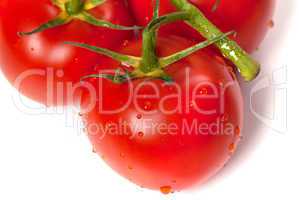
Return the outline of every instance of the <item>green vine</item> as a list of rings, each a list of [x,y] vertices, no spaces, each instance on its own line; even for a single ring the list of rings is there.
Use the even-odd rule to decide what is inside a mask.
[[[161,26],[178,20],[179,19],[189,19],[189,14],[185,12],[178,12],[176,13],[171,13],[171,14],[159,17],[153,20],[148,24],[143,33],[143,42],[142,57],[136,57],[128,55],[121,54],[104,48],[93,46],[87,44],[74,42],[65,42],[67,44],[87,49],[94,52],[107,56],[124,64],[132,66],[134,70],[123,75],[117,74],[112,75],[110,74],[95,74],[88,76],[84,77],[84,79],[93,77],[104,78],[108,79],[116,83],[123,83],[129,79],[142,78],[146,77],[151,78],[157,78],[162,79],[165,81],[172,81],[171,77],[164,72],[165,68],[174,63],[188,56],[193,53],[214,43],[234,33],[235,32],[231,32],[214,37],[205,41],[192,46],[182,51],[176,53],[172,55],[165,57],[158,57],[156,54],[156,33],[157,29]],[[115,77],[118,77],[117,81],[115,81]]]
[[[213,44],[220,50],[223,56],[235,64],[243,78],[247,81],[253,80],[258,74],[260,70],[260,65],[253,59],[235,42],[227,37],[235,32],[224,33],[219,30],[214,24],[209,21],[199,9],[186,0],[171,0],[179,11],[177,12],[162,16],[159,16],[159,12],[160,0],[156,0],[152,21],[145,27],[143,33],[142,57],[137,57],[128,55],[124,55],[110,50],[82,43],[72,42],[64,42],[67,44],[87,49],[112,58],[124,64],[132,66],[134,70],[128,73],[130,78],[150,77],[161,78],[168,80],[171,78],[164,72],[164,68],[182,59],[198,50]],[[87,11],[102,4],[106,0],[52,0],[52,3],[61,9],[60,14],[55,18],[29,32],[21,32],[20,35],[29,35],[66,24],[76,19],[86,22],[93,25],[98,26],[121,30],[131,30],[142,29],[137,26],[129,27],[115,24],[96,18]],[[203,42],[169,56],[160,58],[156,54],[156,45],[157,31],[162,25],[174,22],[179,20],[184,20],[199,32],[207,40]],[[222,0],[216,0],[211,11],[216,11]],[[121,82],[129,77],[119,79],[120,81],[113,82]],[[108,78],[112,76],[102,76]]]
[[[246,81],[250,81],[254,79],[258,74],[260,70],[260,65],[254,60],[235,42],[226,37],[216,42],[215,44],[222,53],[224,57],[225,57],[235,64],[238,69],[240,73]],[[199,9],[190,3],[186,0],[171,0],[176,7],[181,11],[184,11],[190,14],[190,18],[186,21],[194,28],[204,37],[207,39],[210,39],[223,34],[216,26],[209,21]]]

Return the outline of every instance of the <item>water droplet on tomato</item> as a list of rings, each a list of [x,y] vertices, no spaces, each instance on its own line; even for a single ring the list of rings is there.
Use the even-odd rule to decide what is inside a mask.
[[[275,27],[274,26],[274,22],[275,21],[271,20],[268,22],[268,26],[271,28]]]
[[[149,111],[150,110],[152,105],[151,106],[151,102],[146,102],[144,106],[144,110],[147,111]]]
[[[193,101],[191,101],[189,105],[191,109],[192,108],[195,106],[195,102]]]
[[[202,88],[200,91],[200,95],[204,95],[208,94],[208,92],[207,88]]]
[[[138,136],[141,137],[145,136],[144,135],[144,133],[140,131],[139,133],[138,131]]]
[[[166,89],[170,92],[174,91],[175,90],[175,86],[174,86],[170,84],[166,85],[165,84]]]
[[[125,154],[124,153],[120,153],[120,157],[125,158]]]
[[[113,122],[107,122],[106,126],[108,127],[106,128],[110,128],[109,129],[113,127],[114,126]]]
[[[142,117],[142,115],[141,114],[137,114],[136,118],[139,119],[143,118]]]
[[[129,165],[128,168],[129,170],[133,170],[133,167]]]
[[[224,84],[222,80],[218,82],[218,84],[222,89],[224,86]]]
[[[221,117],[221,121],[223,122],[227,122],[229,118],[227,114],[223,114]]]
[[[236,137],[240,137],[241,135],[241,131],[239,126],[236,126],[235,131],[235,133]]]
[[[166,195],[172,192],[172,187],[170,186],[164,186],[160,187],[161,194],[162,193]]]
[[[129,41],[127,40],[125,40],[122,45],[125,47],[129,44]]]
[[[60,69],[56,71],[56,75],[58,78],[62,78],[64,75],[64,71]]]
[[[234,152],[236,148],[236,147],[235,143],[231,143],[228,148],[230,153],[234,153]]]

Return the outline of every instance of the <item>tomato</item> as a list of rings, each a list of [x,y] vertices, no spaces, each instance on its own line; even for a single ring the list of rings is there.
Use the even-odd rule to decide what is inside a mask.
[[[50,0],[1,0],[0,7],[0,46],[1,50],[0,59],[0,65],[3,72],[9,81],[19,89],[21,93],[34,100],[50,106],[69,104],[71,94],[82,76],[92,73],[95,66],[101,62],[102,56],[89,51],[62,44],[66,41],[74,41],[83,42],[107,48],[113,49],[132,37],[132,31],[126,31],[112,30],[107,28],[95,27],[79,20],[75,20],[70,23],[38,33],[28,36],[19,36],[18,32],[27,32],[56,17],[60,10],[52,4]],[[117,24],[129,26],[133,24],[124,0],[106,0],[103,4],[98,6],[90,11],[95,17]]]
[[[82,97],[81,114],[85,124],[88,136],[96,152],[115,170],[120,174],[138,185],[152,189],[159,189],[164,193],[180,190],[205,181],[223,167],[235,149],[240,137],[240,132],[242,128],[243,112],[243,102],[239,86],[231,69],[222,59],[207,51],[202,50],[168,67],[166,71],[172,78],[174,82],[167,82],[157,79],[136,79],[120,84],[116,84],[109,80],[101,78],[90,78],[86,80],[95,90],[85,90]],[[167,38],[159,38],[157,44],[157,51],[160,56],[166,56],[190,46],[191,42],[179,37],[168,36]],[[140,56],[141,46],[141,41],[129,43],[127,47],[121,49],[120,52],[131,55]],[[116,69],[122,66],[119,62],[108,60],[102,67],[103,71],[99,68],[99,73],[104,74],[106,69]]]
[[[211,21],[224,32],[232,31],[233,30],[237,32],[237,37],[231,39],[235,39],[240,45],[242,47],[250,53],[257,49],[265,36],[267,31],[272,24],[272,19],[274,8],[275,0],[220,0],[220,4],[214,12],[213,7],[215,3],[215,0],[191,0],[189,1],[199,8],[205,15]],[[130,6],[139,25],[146,25],[151,20],[153,11],[153,0],[128,0]],[[165,34],[175,34],[186,37],[189,39],[194,39],[201,40],[200,35],[190,27],[182,22],[176,22],[178,23],[171,24],[161,29],[161,32]],[[162,15],[176,11],[175,7],[172,5],[171,0],[161,0],[160,15]]]

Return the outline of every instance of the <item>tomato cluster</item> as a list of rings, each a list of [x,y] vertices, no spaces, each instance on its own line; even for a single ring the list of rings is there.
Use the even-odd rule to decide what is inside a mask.
[[[36,0],[3,0],[0,4],[0,66],[8,80],[23,94],[32,99],[49,106],[69,105],[80,100],[82,118],[85,124],[88,136],[96,152],[116,171],[136,184],[152,189],[159,189],[164,193],[177,191],[205,181],[223,167],[234,151],[241,136],[243,120],[243,100],[233,64],[220,55],[218,50],[211,48],[198,50],[191,55],[185,56],[172,62],[165,63],[171,55],[185,50],[204,40],[200,33],[193,27],[182,20],[170,23],[160,28],[156,39],[145,40],[145,32],[149,26],[158,16],[153,17],[155,4],[150,0],[107,0],[87,11],[99,20],[128,27],[133,26],[146,26],[142,36],[140,31],[95,26],[94,20],[90,23],[79,17],[83,10],[96,1],[75,1],[83,4],[76,5],[79,11],[73,15],[78,18],[29,35],[19,33],[29,32],[44,23],[51,22],[63,10],[70,13],[66,4],[53,3],[66,1]],[[254,51],[262,41],[270,25],[275,0],[188,0],[224,33],[233,30],[237,33],[230,37],[248,52]],[[177,9],[171,0],[161,0],[159,16],[174,13]],[[78,47],[67,44],[68,40],[90,45]],[[146,41],[153,42],[155,50],[144,48]]]

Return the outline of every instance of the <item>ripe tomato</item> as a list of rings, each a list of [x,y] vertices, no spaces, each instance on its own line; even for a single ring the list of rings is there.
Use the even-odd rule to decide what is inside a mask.
[[[124,40],[129,39],[132,35],[132,31],[121,31],[98,27],[93,26],[81,21],[75,20],[68,24],[28,36],[19,37],[18,32],[23,32],[30,31],[42,24],[56,17],[60,10],[52,4],[50,0],[1,0],[0,7],[0,46],[1,50],[0,59],[0,65],[2,70],[10,82],[18,87],[21,93],[37,101],[50,106],[57,105],[64,105],[73,100],[67,94],[72,95],[72,89],[82,76],[92,73],[95,66],[101,62],[102,56],[83,49],[76,48],[69,45],[64,45],[63,42],[68,41],[75,41],[88,43],[107,48],[113,48],[122,44]],[[107,0],[102,4],[90,11],[95,16],[100,19],[106,20],[116,24],[131,26],[133,23],[126,6],[124,0]]]
[[[274,8],[275,0],[220,0],[220,4],[214,12],[213,7],[215,3],[215,0],[188,0],[200,9],[205,15],[211,21],[224,32],[232,31],[233,30],[237,32],[237,36],[235,39],[240,45],[242,47],[250,53],[257,49],[259,45],[265,36],[267,31],[271,25]],[[153,0],[128,0],[131,8],[139,25],[146,25],[151,20],[153,11]],[[190,27],[182,22],[171,24],[161,29],[161,32],[166,34],[170,33],[186,37],[189,39],[195,38],[199,40],[201,39],[198,33]],[[171,0],[161,0],[160,13],[162,15],[175,11],[175,7],[172,5]]]
[[[92,78],[85,80],[96,88],[96,95],[87,90],[83,92],[81,108],[83,118],[89,138],[96,152],[116,171],[133,182],[146,188],[159,189],[164,193],[180,190],[206,180],[220,170],[228,160],[235,148],[240,137],[240,131],[242,127],[243,111],[243,102],[239,86],[231,69],[220,59],[202,50],[195,54],[168,67],[166,71],[173,78],[173,82],[169,83],[156,79],[138,79],[120,84],[115,84],[110,80],[99,78]],[[157,50],[160,56],[166,56],[190,46],[190,42],[182,38],[169,36],[167,39],[159,38]],[[127,45],[121,52],[136,56],[140,56],[141,46],[141,41]],[[114,61],[106,61],[105,67],[109,66],[114,70],[121,65]],[[97,105],[92,106],[95,100]]]

